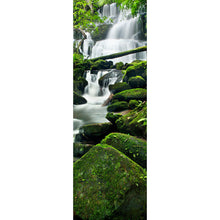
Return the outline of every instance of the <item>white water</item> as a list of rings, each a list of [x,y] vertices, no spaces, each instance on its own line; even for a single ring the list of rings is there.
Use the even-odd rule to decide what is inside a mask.
[[[114,23],[112,27],[109,31],[106,39],[100,40],[102,41],[97,41],[95,45],[93,46],[92,51],[91,58],[93,58],[110,54],[116,53],[133,49],[137,47],[144,46],[147,44],[146,41],[138,40],[142,24],[139,19],[139,16],[132,18],[130,10],[126,10],[120,11],[115,2],[114,4],[104,6],[101,15],[103,18],[104,16],[108,17],[106,23],[109,23],[109,19],[114,19]],[[146,60],[146,52],[142,52],[133,54],[111,60],[114,64],[121,61],[124,63],[129,63],[137,59]]]
[[[107,107],[102,107],[102,105],[107,98],[109,97],[110,93],[109,88],[108,90],[108,85],[113,84],[115,83],[117,79],[116,75],[112,74],[112,77],[102,83],[106,86],[100,87],[98,83],[98,79],[104,75],[112,71],[113,70],[101,70],[96,74],[91,74],[91,71],[87,71],[85,72],[86,76],[87,77],[85,77],[88,82],[88,86],[86,86],[85,91],[83,97],[86,98],[87,102],[86,104],[80,105],[74,105],[74,112],[73,127],[74,131],[73,135],[75,139],[75,136],[79,131],[80,126],[87,124],[108,122],[108,121],[105,117],[107,113]]]

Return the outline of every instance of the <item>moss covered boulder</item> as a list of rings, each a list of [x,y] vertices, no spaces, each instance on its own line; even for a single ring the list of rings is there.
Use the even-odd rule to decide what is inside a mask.
[[[131,89],[131,86],[129,85],[125,82],[118,82],[120,83],[116,83],[112,85],[109,85],[109,90],[114,94],[115,94],[122,91],[126,90]]]
[[[120,101],[115,103],[114,103],[108,106],[107,109],[108,112],[119,112],[125,110],[129,108],[128,105],[129,104],[125,101]]]
[[[94,146],[90,144],[74,143],[73,144],[73,149],[74,157],[81,157],[90,150],[90,149]]]
[[[108,112],[106,116],[106,120],[107,119],[113,124],[115,124],[115,121],[121,117],[122,115],[116,113]]]
[[[113,65],[113,62],[111,61],[102,60],[98,60],[92,64],[90,68],[91,70],[95,70],[108,69],[112,66],[110,65]]]
[[[74,211],[76,215],[83,219],[98,220],[110,219],[114,220],[119,219],[130,219],[139,220],[146,219],[146,173],[144,169],[125,155],[116,149],[108,145],[103,144],[99,144],[95,146],[80,159],[74,163]]]
[[[78,80],[80,78],[78,77],[83,77],[83,76],[85,69],[84,67],[80,68],[74,68],[73,73],[73,78],[74,80]]]
[[[115,64],[116,68],[116,69],[121,70],[122,70],[124,66],[123,62],[120,62]]]
[[[129,103],[129,109],[133,109],[137,107],[140,103],[140,101],[134,100],[130,100]]]
[[[112,133],[108,135],[100,142],[103,144],[107,144],[112,146],[122,152],[134,161],[144,168],[146,168],[147,162],[147,145],[146,140],[141,139],[133,136],[121,133]]]
[[[78,105],[87,103],[87,100],[83,97],[77,93],[73,91],[73,104]]]
[[[129,78],[128,83],[132,88],[146,88],[146,82],[143,77],[139,76],[137,76]]]
[[[123,91],[118,93],[113,96],[113,100],[116,99],[118,99],[120,101],[128,101],[136,99],[137,100],[145,101],[147,97],[147,90],[142,88],[138,88],[134,89],[131,89]]]
[[[123,82],[128,82],[129,78],[131,77],[138,76],[142,76],[146,81],[146,75],[147,65],[147,61],[141,61],[143,62],[133,63],[132,62],[131,66],[128,66],[127,70],[126,68],[126,73],[123,78]]]
[[[89,84],[88,83],[86,79],[82,77],[79,77],[78,80],[74,80],[73,85],[73,87],[74,91],[78,93],[79,94],[83,94],[84,92],[85,87]]]
[[[98,144],[98,141],[108,134],[112,132],[113,131],[113,127],[112,123],[108,122],[104,123],[99,123],[84,125],[79,129],[79,134],[80,134],[84,137],[89,140],[90,139],[95,140]]]
[[[146,139],[147,135],[147,110],[146,101],[139,106],[132,110],[127,114],[124,115],[117,120],[116,121],[115,123],[117,127],[117,130],[120,132],[132,135]]]

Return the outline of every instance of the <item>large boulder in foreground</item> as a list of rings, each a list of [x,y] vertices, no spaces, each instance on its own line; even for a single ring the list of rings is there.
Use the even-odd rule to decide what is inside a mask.
[[[145,101],[147,97],[147,90],[142,88],[137,88],[135,89],[131,89],[123,91],[118,93],[113,96],[113,100],[116,99],[120,101],[128,101],[136,99],[137,100]]]
[[[73,91],[73,104],[78,105],[87,103],[87,100],[83,97],[81,96],[77,93]]]
[[[92,124],[84,125],[79,129],[79,134],[83,136],[84,138],[88,140],[92,140],[98,143],[99,141],[100,140],[108,134],[112,132],[113,132],[113,125],[109,122],[105,122],[107,123],[96,123]]]
[[[146,168],[147,162],[147,144],[146,140],[141,139],[133,136],[121,133],[112,133],[108,135],[100,142],[103,144],[107,144],[112,146],[122,152],[134,161],[144,168]]]
[[[139,220],[146,219],[146,173],[144,169],[125,155],[116,149],[108,145],[99,144],[94,147],[80,159],[74,163],[74,210],[75,214],[83,219],[98,220],[110,219],[113,220],[132,219]]]
[[[119,132],[128,134],[146,139],[147,135],[147,109],[146,102],[144,102],[134,109],[129,112],[129,113],[124,115],[118,119],[117,119],[115,123]]]

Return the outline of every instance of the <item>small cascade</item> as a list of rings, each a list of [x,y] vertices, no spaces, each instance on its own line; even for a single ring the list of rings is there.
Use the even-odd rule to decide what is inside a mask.
[[[122,80],[122,75],[121,71],[112,69],[108,69],[110,70],[101,70],[96,73],[91,73],[91,71],[89,70],[85,72],[85,77],[89,84],[85,87],[85,91],[83,97],[86,98],[87,102],[86,104],[80,105],[74,105],[74,120],[73,122],[74,126],[74,130],[73,137],[74,139],[76,135],[79,131],[80,126],[87,124],[108,122],[108,121],[105,117],[107,113],[107,107],[102,107],[102,105],[107,98],[109,97],[110,93],[108,87],[110,84],[114,84],[117,80],[117,82]],[[100,77],[103,77],[103,84],[102,88],[99,84],[99,81]]]

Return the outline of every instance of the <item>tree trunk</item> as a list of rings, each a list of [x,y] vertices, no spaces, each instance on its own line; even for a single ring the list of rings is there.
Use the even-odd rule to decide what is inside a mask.
[[[87,40],[87,35],[85,33],[81,28],[76,28],[78,29],[74,29],[80,31],[82,33],[83,37],[81,41],[79,43],[77,49],[77,53],[79,53],[79,49],[84,41],[86,38]]]
[[[117,58],[123,56],[125,56],[131,54],[140,52],[145,51],[147,51],[147,46],[144,46],[140,47],[127,51],[117,53],[103,56],[95,58],[89,59],[92,61],[96,61],[100,59],[104,60],[109,59]]]

